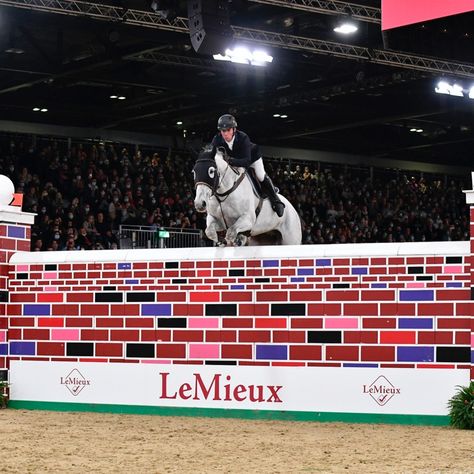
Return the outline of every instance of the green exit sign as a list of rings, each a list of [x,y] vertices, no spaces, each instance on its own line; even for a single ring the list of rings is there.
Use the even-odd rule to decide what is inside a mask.
[[[165,230],[159,230],[158,233],[159,238],[169,238],[169,232]]]

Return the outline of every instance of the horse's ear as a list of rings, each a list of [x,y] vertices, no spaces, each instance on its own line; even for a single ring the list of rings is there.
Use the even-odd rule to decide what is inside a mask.
[[[197,160],[197,159],[199,156],[199,151],[197,149],[193,148],[191,148],[190,151],[190,155],[192,159]]]

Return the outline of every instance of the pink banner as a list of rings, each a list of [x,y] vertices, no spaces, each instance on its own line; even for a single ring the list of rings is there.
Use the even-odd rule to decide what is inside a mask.
[[[474,0],[382,0],[382,30],[394,28],[411,24],[435,19],[467,12],[474,11]]]

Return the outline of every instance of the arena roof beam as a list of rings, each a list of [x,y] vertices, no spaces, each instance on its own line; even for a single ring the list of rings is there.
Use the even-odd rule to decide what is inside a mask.
[[[0,5],[51,13],[73,16],[80,16],[100,20],[116,22],[122,22],[131,25],[141,26],[179,32],[188,32],[187,18],[178,17],[172,21],[165,20],[155,13],[144,11],[88,2],[76,0],[1,0]]]
[[[236,38],[279,48],[294,50],[301,50],[318,54],[327,54],[348,59],[363,60],[378,64],[439,74],[446,74],[474,78],[474,64],[449,61],[391,51],[372,49],[345,44],[291,35],[241,27],[232,26]],[[126,10],[116,7],[73,0],[0,0],[0,5],[74,16],[84,16],[99,20],[118,22],[123,22],[127,24],[184,33],[188,33],[187,19],[179,17],[172,21],[165,20],[152,13],[130,9]]]
[[[379,24],[381,23],[381,11],[379,8],[366,6],[335,0],[251,0],[250,2],[283,7],[315,13],[331,15],[337,15],[346,14],[351,15],[353,19],[361,21]]]
[[[356,121],[352,120],[347,122],[333,125],[329,125],[322,127],[291,134],[281,135],[276,136],[275,139],[278,140],[316,135],[329,133],[337,131],[352,129],[381,124],[389,124],[396,121],[405,120],[416,119],[429,116],[436,115],[440,113],[456,110],[456,106],[448,107],[441,111],[439,109],[437,105],[434,105],[434,110],[426,111],[422,113],[415,112],[415,110],[407,110],[396,115],[382,116],[378,115],[368,119]]]

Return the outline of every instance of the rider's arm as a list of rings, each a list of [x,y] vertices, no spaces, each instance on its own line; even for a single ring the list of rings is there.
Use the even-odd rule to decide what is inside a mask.
[[[234,158],[229,158],[229,163],[233,166],[243,167],[248,168],[251,164],[251,143],[249,138],[247,134],[242,134],[239,138],[238,144],[234,143]]]

